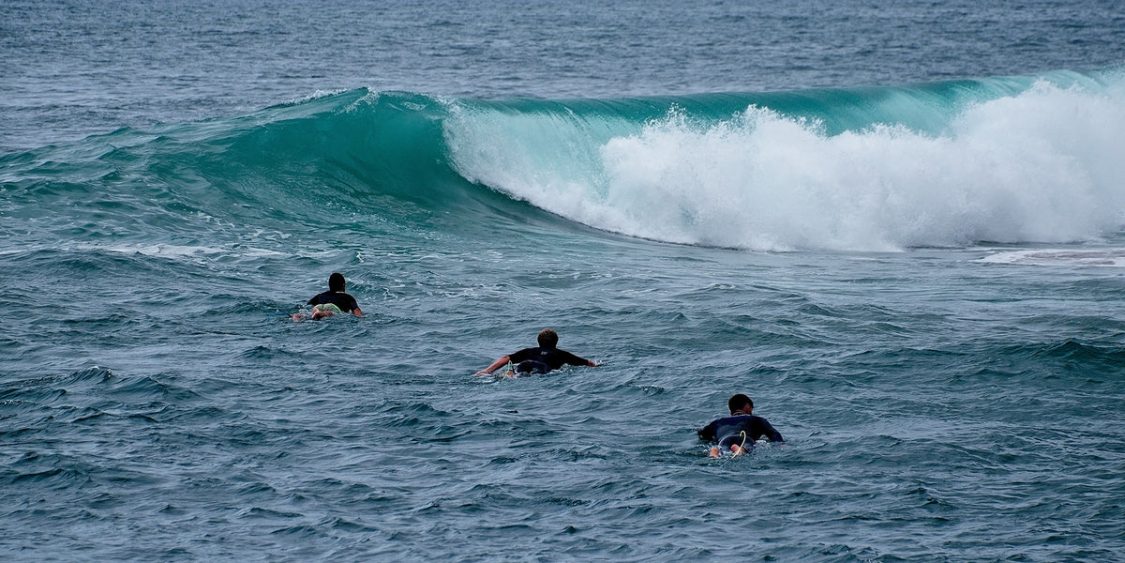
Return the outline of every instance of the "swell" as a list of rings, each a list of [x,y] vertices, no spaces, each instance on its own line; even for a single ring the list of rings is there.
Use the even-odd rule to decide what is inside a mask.
[[[493,100],[441,99],[416,93],[349,90],[271,107],[248,115],[138,130],[122,129],[77,143],[0,156],[1,211],[14,219],[56,226],[47,238],[95,238],[116,232],[162,232],[174,240],[205,228],[237,236],[249,226],[286,232],[296,224],[353,228],[379,235],[443,218],[443,228],[473,229],[488,223],[544,222],[556,226],[576,223],[602,230],[669,242],[763,249],[891,250],[911,246],[967,245],[976,242],[1077,241],[1112,233],[1124,223],[1125,175],[1117,147],[1125,116],[1120,74],[1059,72],[1038,76],[984,78],[912,86],[593,100]],[[22,230],[18,222],[8,222],[5,235]]]
[[[70,144],[47,147],[0,157],[0,180],[3,192],[0,210],[14,219],[3,230],[32,242],[114,239],[118,242],[170,242],[195,246],[199,232],[242,241],[247,231],[287,233],[299,225],[356,228],[371,234],[396,230],[453,208],[465,213],[510,201],[490,191],[470,188],[446,163],[442,127],[444,103],[422,95],[405,93],[378,93],[358,89],[270,107],[248,115],[193,123],[171,124],[144,130],[125,128]]]

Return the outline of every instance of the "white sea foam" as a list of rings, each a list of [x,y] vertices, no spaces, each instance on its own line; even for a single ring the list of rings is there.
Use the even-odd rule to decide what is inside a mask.
[[[338,88],[336,89],[315,89],[312,93],[289,100],[288,104],[298,104],[333,96],[347,92],[348,89]]]
[[[828,136],[817,123],[792,119],[756,106],[725,122],[703,126],[675,113],[632,134],[603,134],[609,142],[582,144],[582,138],[598,138],[569,124],[519,121],[518,116],[464,116],[452,121],[447,132],[456,165],[465,176],[560,215],[600,229],[671,242],[775,250],[801,249],[892,250],[915,246],[963,246],[978,241],[1013,242],[1062,242],[1090,240],[1125,226],[1125,95],[1111,88],[1096,92],[1041,83],[1022,94],[979,104],[955,116],[941,134],[924,134],[898,126],[880,126]]]
[[[1125,267],[1125,248],[1112,248],[1108,249],[1044,249],[997,252],[980,259],[980,262],[1000,264],[1015,264],[1045,266],[1077,266],[1100,267]]]
[[[220,247],[166,244],[127,244],[107,245],[84,243],[64,245],[61,249],[70,251],[138,255],[176,260],[181,259],[194,259],[224,257],[255,258],[284,257],[289,255],[284,253],[265,249],[238,245]]]

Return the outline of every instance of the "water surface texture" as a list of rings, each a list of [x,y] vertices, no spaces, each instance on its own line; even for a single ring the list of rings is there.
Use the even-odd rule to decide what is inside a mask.
[[[1108,561],[1125,559],[1125,13],[1115,2],[766,2],[466,3],[12,0],[0,11],[0,560],[193,560],[519,560]],[[709,459],[694,430],[720,415],[735,392],[745,392],[786,439],[739,458]],[[530,345],[543,327],[558,329],[562,347],[604,364],[515,379],[472,375],[502,355]],[[290,321],[333,271],[343,272],[367,317]]]

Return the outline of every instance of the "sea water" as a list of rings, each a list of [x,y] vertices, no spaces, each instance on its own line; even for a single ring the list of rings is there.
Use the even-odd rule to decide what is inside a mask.
[[[1125,12],[1114,2],[612,2],[121,2],[10,0],[0,5],[0,554],[3,560],[617,560],[1124,560],[1125,542]],[[739,458],[709,459],[694,430],[726,412],[727,397],[743,392],[786,438]],[[603,365],[516,379],[472,375],[498,357],[530,345],[545,326],[560,332],[560,346]],[[341,271],[366,316],[296,323],[289,318]]]

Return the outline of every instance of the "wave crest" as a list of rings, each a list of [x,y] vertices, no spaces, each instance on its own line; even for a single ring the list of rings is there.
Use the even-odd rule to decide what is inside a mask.
[[[979,241],[1012,242],[1061,242],[1092,239],[1117,230],[1125,223],[1125,163],[1120,150],[1125,123],[1125,100],[1113,86],[1036,81],[1020,91],[1007,82],[976,90],[982,98],[966,97],[964,88],[936,88],[877,92],[868,105],[855,103],[856,92],[843,96],[848,102],[835,107],[822,96],[803,113],[787,114],[755,103],[725,119],[674,108],[660,118],[637,122],[614,115],[595,121],[590,114],[556,112],[543,119],[492,114],[446,125],[454,163],[467,178],[490,186],[556,214],[604,230],[669,242],[769,250],[817,249],[886,251],[918,246],[960,246]]]

